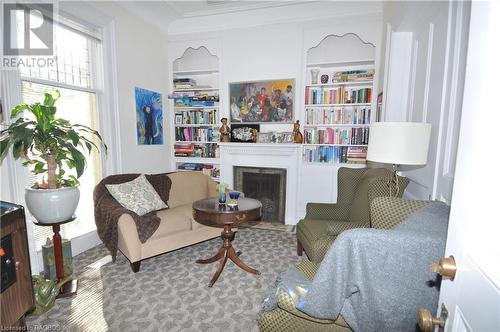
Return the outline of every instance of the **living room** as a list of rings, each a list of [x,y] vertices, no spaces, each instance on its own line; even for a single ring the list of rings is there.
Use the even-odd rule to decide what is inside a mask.
[[[495,237],[499,230],[494,222],[495,180],[476,161],[490,159],[498,116],[487,103],[494,93],[498,46],[487,41],[498,27],[498,6],[495,2],[321,1],[61,1],[32,7],[11,2],[2,5],[4,24],[0,95],[2,128],[1,200],[16,214],[24,207],[25,267],[18,268],[21,254],[7,244],[9,219],[2,209],[2,308],[17,308],[18,314],[2,309],[2,327],[23,324],[29,329],[88,330],[183,330],[344,331],[430,329],[436,324],[448,330],[499,330],[500,275]],[[53,145],[43,154],[33,122],[44,120],[37,110],[52,111],[57,108],[55,116],[86,127],[58,122],[67,142],[52,169],[49,161]],[[78,189],[75,208],[67,201],[50,202],[33,196],[56,191],[58,186]],[[11,294],[18,287],[4,272],[15,266],[18,282],[26,281],[25,296]],[[51,46],[51,53],[40,53],[40,45],[31,46],[34,39]],[[404,287],[420,281],[439,281],[437,286]],[[38,30],[47,20],[52,40]],[[330,303],[320,293],[330,291]],[[63,209],[70,214],[55,220]],[[408,230],[409,220],[420,225]],[[365,249],[373,260],[362,258]],[[377,277],[389,282],[377,285]]]

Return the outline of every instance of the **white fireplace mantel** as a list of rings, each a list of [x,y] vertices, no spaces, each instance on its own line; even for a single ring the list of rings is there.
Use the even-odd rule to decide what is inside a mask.
[[[286,193],[285,224],[294,225],[297,223],[297,213],[299,185],[299,175],[301,155],[301,144],[295,144],[250,143],[219,143],[220,149],[220,154],[221,182],[225,183],[233,187],[233,166],[240,166],[269,168],[279,168],[286,169]]]

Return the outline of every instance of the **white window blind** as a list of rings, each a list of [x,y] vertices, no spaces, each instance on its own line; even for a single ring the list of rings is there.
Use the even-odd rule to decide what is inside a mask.
[[[100,50],[101,45],[100,40],[84,31],[81,33],[75,29],[76,24],[72,26],[59,24],[55,26],[55,52],[57,59],[54,68],[40,67],[27,67],[21,69],[23,101],[29,103],[42,102],[45,93],[57,89],[62,96],[57,103],[57,115],[74,123],[85,125],[98,130],[97,115],[97,95],[99,91],[95,88],[99,79],[95,74],[99,71],[94,70]],[[83,175],[80,179],[80,201],[76,212],[77,218],[74,222],[62,225],[62,237],[70,239],[89,232],[95,229],[93,213],[93,189],[102,177],[100,155],[94,150],[91,155],[87,157],[87,166]],[[53,238],[51,228],[47,227],[34,227],[35,246],[39,250],[41,245],[45,243],[47,237]],[[32,181],[40,180],[33,175]]]

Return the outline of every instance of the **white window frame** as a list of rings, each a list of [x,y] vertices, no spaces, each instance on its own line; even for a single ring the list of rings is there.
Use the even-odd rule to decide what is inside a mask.
[[[104,177],[108,175],[122,173],[120,130],[120,121],[118,105],[118,90],[116,56],[115,24],[114,19],[98,12],[88,4],[67,2],[59,4],[59,15],[86,25],[93,25],[101,34],[101,53],[97,52],[96,57],[97,61],[93,62],[94,70],[100,73],[93,77],[101,77],[102,81],[95,82],[94,88],[89,90],[83,87],[70,86],[71,88],[96,93],[98,126],[103,139],[108,147],[108,155],[101,154],[102,176]],[[12,159],[9,153],[2,166],[9,175],[7,179],[2,178],[2,186],[10,186],[10,197],[4,198],[14,202],[24,205],[24,180],[22,175],[27,170]],[[21,89],[22,80],[36,83],[47,84],[55,86],[59,83],[61,88],[65,88],[64,84],[52,81],[48,81],[31,78],[22,78],[17,74],[17,84],[11,79],[5,81],[9,83],[2,86],[1,93],[5,108],[16,105],[22,102]],[[28,219],[27,224],[32,273],[37,274],[43,270],[43,262],[41,254],[41,248],[34,248],[33,231],[34,225]],[[74,256],[100,243],[97,232],[94,231],[72,241],[72,252]],[[10,116],[10,111],[6,110],[5,117]]]

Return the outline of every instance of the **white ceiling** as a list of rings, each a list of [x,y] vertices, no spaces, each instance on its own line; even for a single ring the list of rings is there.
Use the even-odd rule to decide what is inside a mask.
[[[245,25],[249,25],[270,19],[275,22],[283,21],[287,19],[294,20],[310,17],[337,16],[359,14],[366,12],[381,12],[382,8],[381,1],[373,1],[311,0],[302,1],[296,0],[256,1],[250,0],[245,1],[235,0],[186,0],[182,1],[162,0],[150,1],[146,0],[124,1],[113,1],[132,14],[154,26],[167,34],[171,33],[170,29],[178,33],[183,32],[186,28],[200,25],[201,31],[205,31],[200,22],[205,24],[210,23],[210,17],[213,17],[213,24],[220,25],[230,21],[238,21]],[[278,10],[272,10],[277,7],[282,7]],[[223,15],[230,14],[229,18]]]
[[[253,1],[249,0],[245,1],[223,0],[188,0],[182,1],[159,0],[155,1],[119,1],[115,2],[131,13],[146,21],[168,34],[168,24],[173,21],[185,18],[190,18],[246,11],[267,8],[289,6],[307,3],[317,2],[315,1],[299,1],[295,0],[277,1]]]
[[[168,5],[184,18],[189,17],[203,16],[227,13],[251,10],[256,9],[294,5],[312,1],[294,1],[290,0],[286,1],[258,1],[218,0],[194,1],[174,1],[164,0]]]

